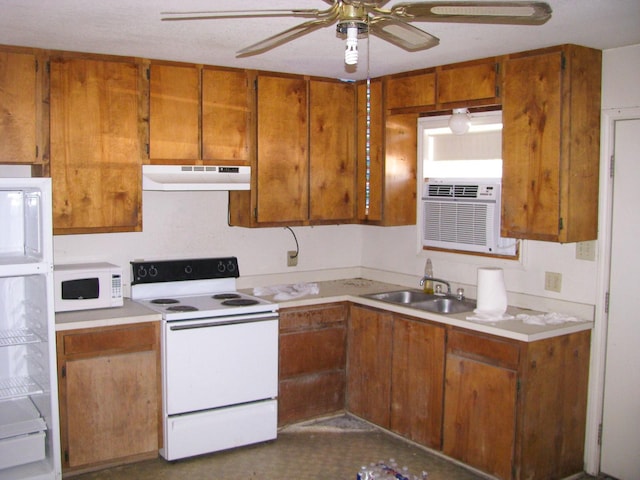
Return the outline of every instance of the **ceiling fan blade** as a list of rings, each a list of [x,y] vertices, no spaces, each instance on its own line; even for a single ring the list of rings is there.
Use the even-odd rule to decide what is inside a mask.
[[[263,17],[298,17],[315,18],[331,10],[331,8],[327,10],[311,9],[276,9],[254,10],[237,10],[215,11],[172,11],[160,12],[164,16],[161,21],[201,20],[225,18],[240,18]],[[336,0],[330,0],[329,3],[334,4]]]
[[[317,29],[328,25],[334,22],[338,16],[338,9],[335,9],[335,12],[324,18],[309,21],[293,27],[266,39],[244,48],[238,51],[236,57],[245,57],[262,53],[289,41],[311,32]]]
[[[376,16],[369,23],[369,32],[408,51],[414,51],[423,50],[437,46],[439,43],[439,39],[420,29],[404,22],[390,17],[382,16]]]
[[[395,17],[410,21],[449,22],[454,23],[510,24],[523,25],[539,25],[548,21],[551,16],[552,10],[546,2],[524,1],[492,1],[488,2],[468,1],[455,2],[447,1],[401,3],[393,6],[389,13]]]

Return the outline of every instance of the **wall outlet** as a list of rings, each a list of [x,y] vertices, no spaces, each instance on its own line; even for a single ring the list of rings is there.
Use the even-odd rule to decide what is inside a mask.
[[[299,253],[295,251],[288,251],[287,254],[287,265],[288,267],[292,267],[297,266],[298,262]]]
[[[576,242],[576,259],[592,261],[595,261],[596,253],[596,241],[586,241],[582,242]]]
[[[553,272],[545,272],[545,290],[550,291],[561,293],[561,287],[562,277],[561,273]]]

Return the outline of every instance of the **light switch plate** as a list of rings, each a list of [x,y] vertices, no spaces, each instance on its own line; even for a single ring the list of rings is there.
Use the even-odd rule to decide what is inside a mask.
[[[576,259],[592,261],[595,261],[596,253],[596,241],[586,241],[582,242],[576,242]]]
[[[553,272],[545,272],[545,290],[550,291],[561,293],[561,285],[562,277],[561,273]]]

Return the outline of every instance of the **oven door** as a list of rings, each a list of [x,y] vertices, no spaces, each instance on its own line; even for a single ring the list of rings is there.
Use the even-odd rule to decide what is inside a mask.
[[[278,313],[269,312],[221,318],[212,318],[165,323],[163,331],[163,347],[164,379],[163,386],[166,414],[171,415],[198,411],[277,397],[278,357]]]

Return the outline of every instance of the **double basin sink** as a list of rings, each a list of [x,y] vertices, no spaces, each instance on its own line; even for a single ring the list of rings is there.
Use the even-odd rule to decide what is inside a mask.
[[[459,299],[453,295],[430,294],[417,290],[402,290],[362,295],[362,297],[381,301],[387,303],[398,305],[439,314],[453,314],[473,311],[476,307],[475,301],[465,299]]]

